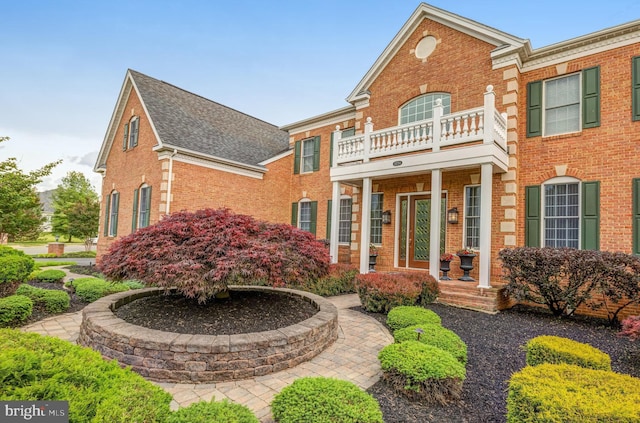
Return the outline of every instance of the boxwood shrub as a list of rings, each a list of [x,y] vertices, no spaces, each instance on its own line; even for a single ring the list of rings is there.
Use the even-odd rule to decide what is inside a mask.
[[[181,408],[171,414],[166,423],[209,423],[213,422],[220,423],[259,423],[257,417],[245,406],[224,400],[217,402],[207,402],[203,401],[192,404],[185,408]]]
[[[462,385],[466,375],[466,367],[449,353],[436,347],[415,341],[407,341],[391,344],[382,349],[378,356],[383,372],[383,380],[398,392],[405,395],[410,399],[428,403],[446,404],[452,401],[459,400],[462,392]]]
[[[70,305],[70,298],[67,292],[60,290],[44,289],[25,284],[21,284],[15,293],[29,297],[34,303],[35,307],[40,307],[50,313],[60,313],[66,311]]]
[[[116,361],[105,361],[98,352],[56,338],[46,337],[33,333],[23,333],[17,330],[3,329],[0,332],[0,362],[2,366],[0,373],[0,400],[63,400],[69,402],[69,421],[74,423],[99,422],[122,423],[139,422],[165,422],[169,414],[170,395],[130,370],[121,368]]]
[[[40,282],[47,282],[51,283],[62,282],[62,281],[66,275],[65,271],[54,269],[49,269],[47,270],[39,271],[32,276],[33,280]]]
[[[393,331],[399,329],[418,324],[441,324],[441,317],[431,310],[416,306],[398,306],[390,310],[388,314],[386,323]]]
[[[512,375],[509,385],[507,401],[507,423],[536,422],[546,422],[555,423],[636,422],[640,421],[640,379],[608,371],[588,369],[570,364],[546,364],[528,366]]]
[[[465,366],[467,362],[467,346],[456,333],[437,324],[419,324],[396,330],[393,334],[395,342],[414,341],[418,341],[424,344],[436,347],[448,352]],[[419,334],[418,330],[422,331]]]
[[[333,422],[350,423],[366,422],[371,423],[383,422],[382,414],[377,401],[370,395],[351,382],[331,378],[315,377],[305,377],[297,379],[273,398],[271,409],[275,420],[280,423],[297,423],[302,422],[329,423]]]
[[[64,286],[71,287],[75,290],[76,295],[84,301],[91,302],[95,301],[100,298],[117,292],[127,291],[129,288],[126,284],[120,283],[111,283],[101,279],[89,277],[87,278],[80,278],[67,282]]]
[[[533,366],[545,363],[557,364],[562,363],[572,364],[587,368],[606,370],[611,370],[611,360],[609,355],[592,346],[569,339],[555,336],[539,336],[528,341],[526,345],[526,363]]]
[[[7,246],[0,245],[0,297],[8,296],[13,294],[20,283],[25,282],[32,271],[34,267],[34,260],[26,255],[21,251],[12,248]]]
[[[33,307],[33,303],[31,299],[23,295],[11,295],[11,296],[0,298],[0,327],[8,327],[18,325],[26,320],[32,313]]]

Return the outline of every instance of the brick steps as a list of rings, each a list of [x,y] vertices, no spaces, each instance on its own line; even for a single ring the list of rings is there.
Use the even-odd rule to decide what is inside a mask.
[[[491,313],[495,313],[502,309],[509,308],[502,292],[502,288],[497,288],[483,289],[477,288],[477,282],[464,282],[455,280],[453,281],[439,281],[440,293],[438,300],[439,303]]]

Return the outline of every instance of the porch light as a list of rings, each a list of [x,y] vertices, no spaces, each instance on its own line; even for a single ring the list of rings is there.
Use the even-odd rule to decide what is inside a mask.
[[[449,209],[447,213],[447,220],[449,224],[458,224],[458,214],[459,216],[458,210],[455,206],[454,208]]]
[[[390,224],[391,222],[391,211],[389,210],[387,210],[382,213],[382,223],[385,224]]]

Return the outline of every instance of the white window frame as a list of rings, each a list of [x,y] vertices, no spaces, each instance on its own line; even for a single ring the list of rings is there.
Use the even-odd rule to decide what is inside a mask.
[[[383,205],[384,200],[384,196],[382,192],[371,193],[371,205],[370,228],[370,243],[378,246],[382,245],[382,213],[384,208]],[[373,217],[374,210],[373,205],[373,200],[374,196],[379,196],[377,195],[381,196],[380,207],[380,217]],[[378,234],[374,234],[374,229],[378,229],[378,225],[374,227],[374,221],[380,221],[379,228],[380,229],[379,238],[374,240],[374,235],[375,235],[377,238]]]
[[[129,123],[128,132],[128,139],[127,143],[128,149],[134,148],[138,145],[139,131],[139,126],[140,120],[138,116],[135,116],[130,119]],[[136,130],[134,134],[133,128],[135,122]]]
[[[468,235],[467,231],[470,230],[468,223],[468,218],[477,219],[478,227],[478,233],[479,235],[481,212],[481,203],[482,199],[481,184],[475,184],[473,185],[468,185],[464,186],[464,203],[463,226],[463,248],[467,247],[479,250],[480,246],[480,239],[478,234],[478,245],[472,245],[468,243]],[[469,202],[469,198],[468,194],[471,188],[478,188],[478,215],[469,216],[468,212]]]
[[[144,220],[145,214],[143,214],[144,207],[143,200],[143,192],[151,192],[151,188],[148,184],[143,184],[138,191],[138,214],[137,219],[138,225],[138,229],[143,228],[149,226],[150,220],[150,215],[146,219],[146,223]],[[148,206],[146,209],[149,214],[151,210],[150,203],[150,196],[148,193],[147,198]]]
[[[298,206],[298,217],[297,215],[298,228],[305,231],[310,232],[311,226],[311,200],[309,199],[303,199],[299,201]],[[303,210],[303,206],[308,206],[309,208],[308,213],[309,211],[309,220],[304,222],[308,222],[308,226],[309,227],[305,228],[302,227],[303,223],[302,216]]]
[[[109,206],[109,213],[108,230],[107,235],[110,237],[117,237],[117,228],[114,224],[114,222],[117,222],[119,210],[119,192],[114,190],[109,196],[110,203]],[[116,207],[113,207],[115,203]]]
[[[583,107],[582,88],[582,72],[578,72],[570,74],[544,80],[543,79],[542,95],[543,99],[542,106],[542,135],[547,137],[580,132],[582,129],[582,111]],[[546,92],[548,83],[562,79],[570,78],[573,77],[577,77],[578,81],[578,122],[577,129],[574,131],[547,133],[547,96]]]
[[[398,124],[401,125],[432,118],[432,111],[436,101],[439,98],[443,100],[443,114],[449,114],[451,107],[451,94],[446,92],[431,92],[413,98],[408,101],[401,106],[398,110]],[[427,110],[431,111],[431,117],[422,117],[422,119],[415,119],[417,114],[413,114],[414,119],[409,119],[408,118],[406,122],[402,122],[403,115],[402,113],[406,108],[410,107],[411,103],[417,102],[422,99],[426,99],[428,98],[431,104],[431,108]],[[427,111],[426,109],[421,112],[427,115]]]
[[[300,152],[300,173],[312,173],[314,170],[315,143],[315,138],[314,137],[302,140],[300,147],[301,151]],[[307,144],[311,145],[311,155],[305,155],[305,147]],[[305,169],[305,163],[310,160],[310,169],[308,170]]]
[[[351,240],[352,209],[352,198],[347,195],[340,197],[340,204],[338,216],[338,244],[350,244]],[[347,216],[342,214],[346,210],[343,206],[343,201],[349,201],[349,202],[348,210],[349,211],[347,220],[342,218]]]
[[[581,249],[582,241],[582,181],[576,178],[570,177],[557,177],[545,181],[541,186],[541,217],[542,221],[541,228],[541,244],[544,248],[547,244],[546,233],[547,222],[546,205],[547,200],[546,193],[546,186],[553,185],[574,184],[578,184],[577,193],[578,197],[577,202],[578,209],[577,213],[578,225],[578,233],[577,246],[572,248]]]

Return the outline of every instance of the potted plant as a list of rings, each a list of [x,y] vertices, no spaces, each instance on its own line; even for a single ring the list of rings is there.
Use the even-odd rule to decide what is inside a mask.
[[[453,259],[454,259],[454,255],[450,253],[443,253],[440,257],[440,270],[443,272],[443,276],[439,279],[444,280],[450,280],[452,279],[448,276],[448,272],[450,271],[450,264]]]
[[[377,258],[378,254],[377,249],[375,245],[371,243],[369,246],[369,272],[371,273],[375,273],[375,266],[377,263]]]
[[[464,272],[463,276],[458,279],[464,281],[468,281],[472,282],[476,280],[469,275],[469,273],[473,268],[473,259],[477,256],[476,251],[467,247],[457,251],[456,255],[459,257],[461,262],[460,267]]]

